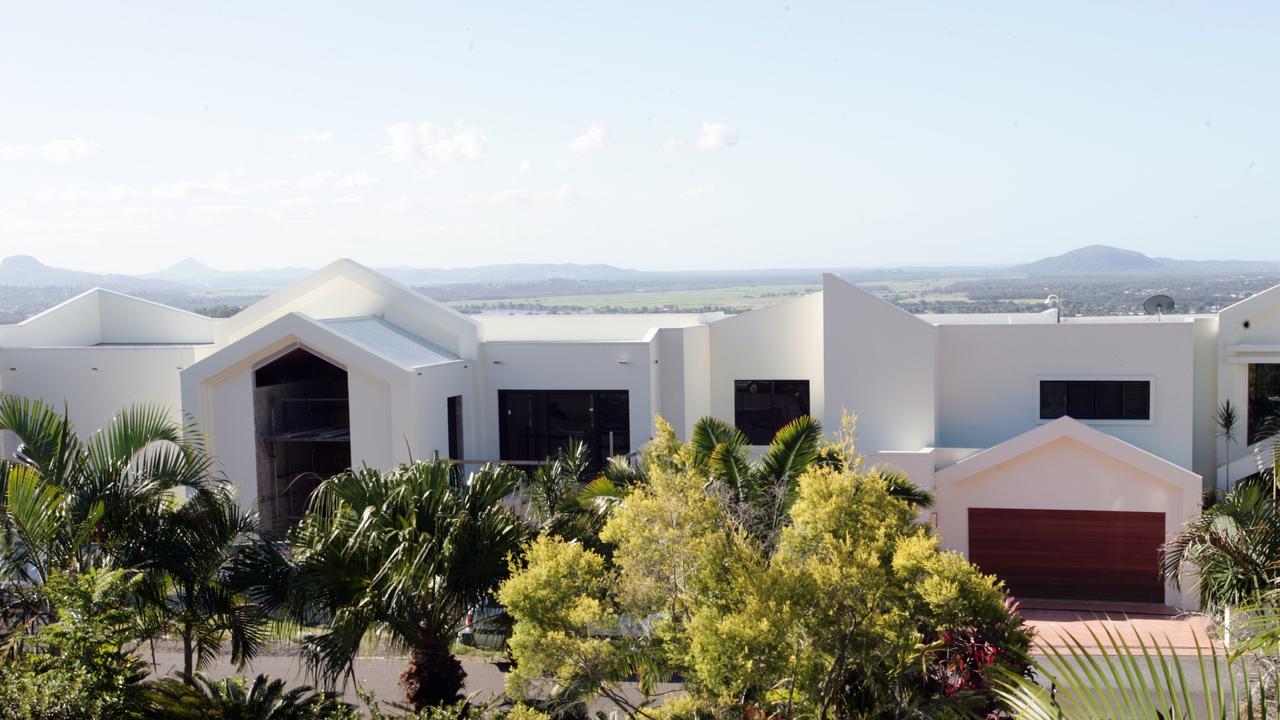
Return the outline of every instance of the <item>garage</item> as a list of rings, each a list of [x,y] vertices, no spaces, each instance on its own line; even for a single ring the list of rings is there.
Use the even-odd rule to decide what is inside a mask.
[[[1159,574],[1159,549],[1165,534],[1165,513],[1143,512],[990,508],[971,507],[968,511],[969,558],[984,571],[1004,579],[1011,594],[1019,598],[1164,603],[1165,593]]]

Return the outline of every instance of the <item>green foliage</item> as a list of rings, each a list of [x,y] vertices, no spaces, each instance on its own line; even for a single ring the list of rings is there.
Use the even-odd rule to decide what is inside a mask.
[[[415,463],[386,472],[366,468],[344,472],[322,483],[313,495],[307,514],[291,535],[292,559],[279,558],[278,588],[287,591],[287,608],[298,623],[323,621],[323,628],[303,640],[303,657],[327,686],[348,672],[364,638],[372,634],[410,653],[410,667],[402,677],[410,702],[417,708],[454,702],[460,695],[463,673],[450,651],[451,643],[468,610],[486,598],[506,574],[507,556],[517,551],[526,536],[524,524],[502,503],[523,476],[515,468],[488,466],[473,475],[461,489],[450,483],[450,463],[440,461]]]
[[[1224,653],[1220,647],[1197,645],[1194,655],[1180,654],[1167,640],[1163,642],[1151,635],[1132,644],[1107,627],[1101,634],[1091,629],[1087,636],[1069,636],[1066,648],[1051,648],[1044,659],[1035,664],[1039,682],[1003,672],[997,680],[999,697],[1014,711],[1016,717],[1031,720],[1091,720],[1095,718],[1189,720],[1196,718],[1219,718],[1235,720],[1263,720],[1280,718],[1280,701],[1276,693],[1274,675],[1251,662],[1247,653]],[[1275,610],[1267,613],[1274,625]]]
[[[330,693],[314,693],[305,685],[286,690],[284,681],[259,674],[251,683],[242,678],[212,679],[197,673],[190,681],[178,678],[167,678],[150,684],[145,693],[141,718],[148,720],[357,720],[360,716],[356,709]]]
[[[0,720],[43,720],[116,718],[134,711],[144,668],[130,653],[129,646],[140,633],[136,615],[128,601],[140,579],[135,573],[116,571],[93,571],[82,575],[54,574],[39,591],[52,608],[56,608],[57,619],[20,640],[23,654],[0,667]]]
[[[516,664],[507,689],[518,697],[534,696],[553,713],[567,711],[600,694],[634,714],[692,717],[755,716],[906,717],[915,712],[990,712],[999,709],[990,682],[995,667],[1023,675],[1030,637],[996,579],[982,574],[958,554],[940,551],[935,537],[916,521],[922,498],[904,477],[877,469],[864,471],[849,447],[820,450],[805,439],[815,424],[798,423],[785,429],[761,462],[749,463],[738,430],[716,420],[703,420],[688,447],[665,441],[661,452],[649,452],[643,481],[615,507],[598,538],[614,550],[609,558],[582,544],[547,535],[533,542],[500,590],[500,598],[516,621],[510,649]],[[678,673],[690,695],[664,711],[621,693],[624,680],[638,677],[645,692]]]
[[[1280,510],[1277,506],[1274,481],[1254,478],[1242,481],[1223,497],[1185,525],[1181,532],[1164,546],[1162,554],[1162,574],[1175,587],[1181,587],[1183,572],[1190,574],[1202,605],[1206,610],[1217,611],[1237,604],[1257,602],[1265,591],[1273,587],[1276,567],[1280,567]]]

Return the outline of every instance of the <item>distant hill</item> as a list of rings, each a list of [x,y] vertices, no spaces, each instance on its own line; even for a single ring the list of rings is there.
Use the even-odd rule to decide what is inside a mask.
[[[0,285],[19,287],[61,287],[84,288],[95,286],[122,291],[138,291],[145,290],[160,291],[180,288],[177,284],[165,281],[145,279],[125,275],[92,273],[48,266],[30,256],[18,255],[0,259]]]
[[[1034,276],[1057,275],[1087,276],[1126,273],[1207,274],[1212,273],[1273,272],[1280,268],[1280,264],[1256,261],[1199,261],[1168,258],[1153,258],[1140,252],[1103,245],[1092,245],[1073,250],[1063,254],[1008,268],[1012,272]]]
[[[212,268],[193,258],[187,258],[164,269],[137,276],[144,279],[163,280],[192,288],[209,289],[243,289],[247,288],[270,289],[285,286],[309,274],[311,270],[304,268],[274,268],[246,271],[229,271]]]

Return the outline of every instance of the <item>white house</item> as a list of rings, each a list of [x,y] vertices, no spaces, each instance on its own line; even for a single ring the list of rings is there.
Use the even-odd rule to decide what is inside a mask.
[[[932,516],[944,543],[1001,576],[1020,597],[1194,605],[1194,599],[1159,584],[1157,546],[1199,510],[1201,491],[1257,472],[1271,457],[1262,427],[1280,412],[1280,286],[1212,315],[1058,318],[1056,311],[1002,315],[912,315],[834,276],[823,276],[823,291],[742,315],[464,316],[349,260],[344,259],[226,319],[211,319],[105,290],[93,290],[16,325],[0,326],[0,391],[66,405],[78,430],[90,433],[124,405],[149,400],[198,421],[220,466],[246,503],[257,503],[267,522],[282,528],[298,516],[317,477],[351,466],[386,467],[415,458],[444,457],[470,461],[539,461],[572,436],[586,439],[598,457],[635,451],[652,436],[654,415],[662,415],[684,436],[704,414],[732,420],[759,444],[791,418],[808,413],[837,429],[844,410],[858,415],[859,447],[870,462],[896,465],[937,496]],[[1230,456],[1214,432],[1214,408],[1229,398],[1247,418]]]

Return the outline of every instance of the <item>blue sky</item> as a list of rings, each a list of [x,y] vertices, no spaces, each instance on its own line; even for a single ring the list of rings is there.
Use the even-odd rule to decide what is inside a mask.
[[[462,266],[500,262],[598,262],[652,269],[827,267],[1018,262],[1097,242],[1175,257],[1280,259],[1280,7],[1267,2],[774,3],[161,3],[7,3],[0,26],[0,255],[31,253],[52,264],[103,271],[144,272],[192,255],[217,267],[316,266],[342,255],[375,265]]]

